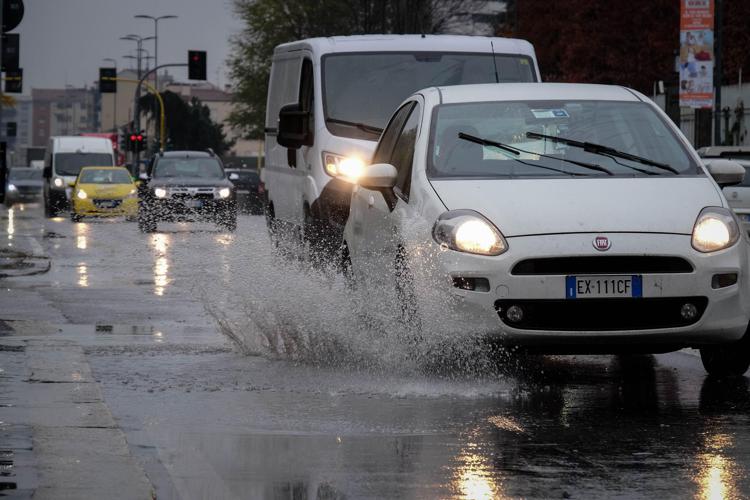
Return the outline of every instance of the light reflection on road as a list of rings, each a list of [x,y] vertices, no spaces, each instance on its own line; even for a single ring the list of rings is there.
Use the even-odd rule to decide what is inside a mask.
[[[88,287],[88,269],[86,263],[79,263],[77,267],[78,276],[78,280],[77,284],[81,287]]]
[[[88,241],[89,225],[85,223],[75,223],[76,233],[76,247],[81,250],[86,250],[88,246]]]
[[[697,465],[699,469],[697,480],[699,488],[697,498],[708,500],[719,500],[741,498],[742,494],[738,490],[736,483],[737,468],[733,461],[725,456],[726,449],[731,446],[731,438],[725,434],[716,434],[707,437],[706,446],[708,450],[697,457]]]
[[[167,255],[167,250],[171,239],[170,235],[162,233],[153,234],[150,240],[151,245],[156,254],[154,265],[154,294],[158,296],[163,296],[164,292],[170,281],[168,277],[169,267],[169,261]]]
[[[458,468],[456,480],[456,486],[462,498],[477,500],[506,498],[499,486],[494,481],[491,468],[487,462],[487,457],[475,452],[476,444],[469,443],[466,450],[459,459],[461,463]]]
[[[15,232],[15,209],[11,208],[8,211],[8,223],[7,228],[8,240],[13,240]]]

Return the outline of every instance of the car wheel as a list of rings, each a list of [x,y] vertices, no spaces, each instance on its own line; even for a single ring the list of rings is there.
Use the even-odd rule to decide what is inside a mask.
[[[750,367],[750,327],[742,339],[738,342],[722,346],[713,346],[700,349],[701,358],[704,368],[710,376],[721,377],[731,377],[742,376]]]
[[[408,265],[405,248],[399,246],[394,263],[395,279],[395,289],[400,322],[406,325],[412,330],[418,333],[416,341],[421,338],[421,321],[418,310],[414,279]]]

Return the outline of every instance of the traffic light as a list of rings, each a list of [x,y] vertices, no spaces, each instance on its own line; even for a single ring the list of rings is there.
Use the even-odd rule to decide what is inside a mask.
[[[206,51],[188,50],[188,78],[192,80],[206,80],[207,78]]]
[[[116,93],[117,91],[116,68],[99,68],[99,89],[100,93]]]
[[[16,137],[17,135],[17,122],[7,122],[6,127],[6,136],[9,137]]]
[[[7,71],[5,75],[5,93],[22,93],[23,83],[22,85],[23,74],[23,70],[20,68],[14,71]]]
[[[133,132],[135,131],[129,133],[128,140],[128,150],[134,152],[138,152],[143,150],[146,142],[146,137],[141,130],[141,132]]]

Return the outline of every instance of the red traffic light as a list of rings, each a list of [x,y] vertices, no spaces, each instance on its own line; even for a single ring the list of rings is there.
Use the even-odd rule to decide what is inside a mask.
[[[130,135],[130,141],[134,142],[135,140],[136,142],[137,136],[135,134],[131,134],[133,135]]]
[[[138,142],[142,142],[143,140],[143,135],[140,134],[136,136],[136,138]]]

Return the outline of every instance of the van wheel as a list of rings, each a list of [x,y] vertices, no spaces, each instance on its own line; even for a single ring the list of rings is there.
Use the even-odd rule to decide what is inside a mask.
[[[740,341],[726,345],[706,347],[700,349],[701,358],[704,368],[710,376],[721,377],[733,377],[742,376],[750,367],[750,326],[744,336]]]

